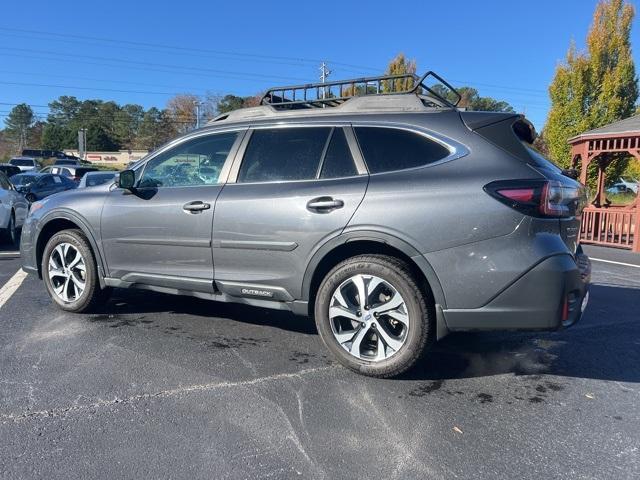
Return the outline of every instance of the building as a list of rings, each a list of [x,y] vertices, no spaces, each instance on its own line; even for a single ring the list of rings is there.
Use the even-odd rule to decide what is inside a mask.
[[[130,162],[138,160],[142,158],[150,152],[147,150],[121,150],[117,151],[109,152],[92,151],[86,152],[84,159],[89,162],[93,163],[108,164],[127,164]],[[80,156],[78,150],[64,150],[64,153],[68,155]]]

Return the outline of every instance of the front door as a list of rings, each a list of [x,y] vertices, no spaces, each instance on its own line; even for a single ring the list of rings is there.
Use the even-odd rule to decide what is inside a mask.
[[[354,162],[350,131],[339,127],[286,127],[252,129],[241,163],[238,158],[229,179],[218,199],[214,221],[213,244],[216,283],[221,290],[232,295],[278,300],[290,300],[300,298],[302,278],[310,257],[315,247],[332,237],[340,234],[359,205],[365,193],[368,177],[358,154]]]
[[[101,236],[110,277],[136,283],[209,292],[213,291],[213,263],[211,247],[212,225],[216,200],[222,188],[222,172],[226,161],[240,140],[241,132],[226,132],[199,136],[185,141],[158,154],[136,170],[137,186],[133,192],[114,187],[104,206],[101,221]]]

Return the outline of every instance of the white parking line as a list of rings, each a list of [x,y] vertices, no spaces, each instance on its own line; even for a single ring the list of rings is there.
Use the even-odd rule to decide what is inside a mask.
[[[21,269],[20,268],[11,278],[7,283],[0,288],[0,308],[5,304],[20,286],[28,274]]]
[[[594,258],[590,257],[590,260],[593,261],[607,263],[625,266],[629,267],[640,268],[640,265],[631,264],[627,263],[614,261],[602,259]]]

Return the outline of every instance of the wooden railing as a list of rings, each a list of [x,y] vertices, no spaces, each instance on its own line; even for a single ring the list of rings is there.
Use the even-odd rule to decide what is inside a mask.
[[[605,207],[600,207],[588,206],[583,213],[580,237],[581,242],[587,244],[592,244],[622,248],[629,249],[640,253],[640,227],[638,209],[633,206],[625,207],[617,207],[613,206]]]

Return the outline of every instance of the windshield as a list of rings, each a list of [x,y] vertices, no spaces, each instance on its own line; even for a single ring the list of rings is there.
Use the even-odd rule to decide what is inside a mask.
[[[34,161],[30,159],[11,159],[9,163],[16,166],[34,166]]]
[[[16,186],[25,186],[29,185],[34,182],[38,179],[38,176],[32,175],[18,174],[11,177],[10,178],[11,182]]]

